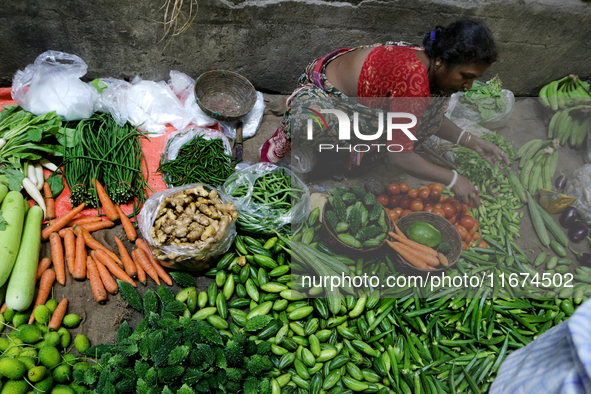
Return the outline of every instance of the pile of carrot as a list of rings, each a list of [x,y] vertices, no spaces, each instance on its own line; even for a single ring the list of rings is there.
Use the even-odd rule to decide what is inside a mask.
[[[37,275],[39,290],[36,305],[45,302],[55,280],[62,285],[66,285],[66,269],[73,278],[80,281],[89,280],[93,296],[97,302],[104,303],[107,299],[107,293],[115,294],[119,291],[114,277],[137,287],[133,278],[137,278],[143,285],[147,284],[146,274],[160,286],[160,279],[169,285],[172,285],[172,279],[153,256],[145,241],[137,238],[137,233],[132,223],[119,207],[113,204],[100,184],[96,182],[97,191],[108,220],[104,220],[99,217],[74,219],[74,217],[84,209],[84,203],[59,218],[52,220],[46,228],[42,230],[42,238],[50,240],[52,259],[42,259],[39,265]],[[97,240],[90,233],[100,229],[112,227],[115,220],[120,220],[129,241],[135,244],[137,248],[130,255],[122,241],[118,237],[114,237],[118,248],[119,256]],[[50,268],[53,260],[53,269]]]
[[[388,245],[394,249],[399,255],[415,267],[426,270],[432,270],[441,264],[445,267],[449,265],[446,256],[427,246],[418,243],[407,238],[403,232],[394,224],[396,232],[389,232],[389,235],[398,242],[387,241]]]

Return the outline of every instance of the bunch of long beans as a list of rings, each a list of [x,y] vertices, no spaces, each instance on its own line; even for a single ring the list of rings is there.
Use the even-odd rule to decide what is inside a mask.
[[[162,173],[164,179],[167,184],[174,187],[194,183],[204,183],[215,187],[223,183],[234,171],[235,162],[233,162],[233,157],[225,153],[223,143],[221,139],[205,139],[202,135],[198,135],[181,147],[176,158],[168,161],[166,157],[162,158],[158,171]],[[172,138],[167,145],[167,150],[173,140]]]
[[[115,204],[124,204],[133,200],[135,213],[139,210],[147,198],[147,174],[143,173],[142,165],[146,160],[141,147],[141,139],[147,136],[127,123],[123,126],[119,126],[109,114],[96,114],[92,117],[81,121],[77,123],[74,137],[76,142],[75,146],[66,150],[63,164],[65,179],[71,191],[70,199],[73,206],[77,206],[84,201],[88,207],[98,207],[98,198],[90,180],[96,179],[105,186],[105,190]],[[145,167],[147,172],[147,163]]]

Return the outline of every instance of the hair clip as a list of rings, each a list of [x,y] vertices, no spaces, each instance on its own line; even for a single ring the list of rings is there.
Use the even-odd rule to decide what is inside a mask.
[[[436,31],[434,30],[433,29],[430,33],[430,40],[433,41],[436,39]]]

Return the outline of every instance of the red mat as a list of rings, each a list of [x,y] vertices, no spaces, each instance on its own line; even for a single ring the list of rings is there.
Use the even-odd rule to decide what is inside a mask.
[[[149,138],[151,140],[142,139],[142,147],[148,166],[148,183],[155,192],[167,189],[166,185],[163,180],[161,174],[156,172],[159,165],[160,159],[167,140],[167,136],[177,130],[173,127],[168,125],[166,133],[162,136]],[[56,201],[56,216],[59,217],[65,214],[72,209],[70,202],[70,190],[64,180],[64,189]],[[11,97],[11,88],[0,88],[0,111],[4,105],[12,105],[16,104]],[[97,208],[83,210],[77,217],[90,216],[96,216]],[[133,210],[132,204],[121,205],[122,211],[127,214],[131,214]],[[209,128],[219,130],[219,127],[217,123]],[[52,172],[44,170],[46,179]],[[31,199],[29,203],[31,206],[35,204]],[[148,189],[148,193],[150,196],[153,192]],[[100,211],[102,215],[104,212],[101,207]]]

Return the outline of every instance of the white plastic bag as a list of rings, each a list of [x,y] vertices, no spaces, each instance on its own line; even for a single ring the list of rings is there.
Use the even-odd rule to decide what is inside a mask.
[[[219,231],[212,237],[193,245],[171,245],[157,246],[152,236],[152,227],[165,199],[178,193],[199,186],[203,186],[205,190],[210,191],[215,188],[205,184],[190,184],[154,193],[147,199],[138,217],[138,227],[147,243],[150,247],[155,257],[163,261],[164,265],[176,269],[190,271],[203,271],[210,268],[210,264],[216,261],[216,257],[228,251],[236,236],[235,218],[225,227],[224,231]],[[216,189],[222,203],[227,204],[230,200],[225,194]]]
[[[129,82],[113,78],[101,78],[100,80],[107,86],[99,95],[98,99],[95,106],[95,111],[109,113],[120,126],[122,126],[128,121],[129,117],[127,106],[129,93],[131,86]]]
[[[286,224],[291,224],[292,228],[305,221],[308,217],[310,213],[310,193],[308,188],[305,183],[289,170],[269,163],[259,163],[237,171],[229,177],[222,187],[222,191],[228,196],[232,196],[238,188],[246,186],[248,190],[243,197],[232,197],[233,201],[241,215],[246,214],[257,220],[257,224],[268,230],[281,231]],[[274,209],[272,203],[268,204],[262,203],[257,201],[252,198],[253,190],[256,180],[264,176],[269,173],[276,173],[279,171],[284,171],[284,175],[291,177],[291,182],[292,188],[300,189],[304,191],[299,199],[299,202],[295,203],[288,212],[285,212]]]
[[[195,95],[194,90],[195,80],[183,73],[176,71],[170,71],[170,79],[168,83],[170,87],[182,104],[192,118],[191,123],[197,126],[202,127],[215,125],[218,122],[204,113],[198,105],[195,99]]]
[[[241,120],[243,123],[243,138],[245,139],[253,137],[261,123],[265,109],[265,105],[263,93],[257,91],[257,100],[254,106]],[[238,121],[224,122],[226,121],[220,121],[220,127],[226,136],[231,139],[236,139],[236,130]]]
[[[89,118],[94,112],[94,106],[98,96],[97,89],[79,79],[87,73],[87,64],[79,57],[74,55],[56,51],[46,51],[37,57],[34,63],[27,66],[24,71],[18,70],[13,79],[11,95],[17,104],[36,115],[40,115],[49,112],[54,111],[66,121]]]
[[[452,94],[446,114],[446,116],[457,124],[460,128],[465,129],[471,126],[478,125],[493,130],[503,126],[508,122],[512,115],[515,105],[515,99],[514,95],[510,90],[502,89],[501,91],[506,101],[506,111],[502,113],[498,113],[490,119],[484,120],[480,113],[464,106],[461,99],[464,95],[464,92],[460,92]]]
[[[572,175],[565,190],[565,194],[571,197],[576,198],[576,202],[574,204],[582,220],[586,222],[587,225],[591,225],[591,164],[584,164],[584,165],[575,170]]]
[[[131,83],[131,87],[128,92],[128,96],[127,109],[130,123],[143,131],[159,136],[165,133],[167,123],[178,129],[183,129],[191,123],[192,117],[186,110],[168,85],[164,82],[143,81],[137,75]]]

